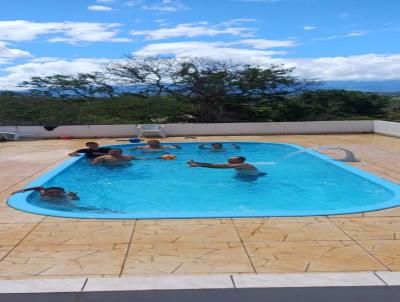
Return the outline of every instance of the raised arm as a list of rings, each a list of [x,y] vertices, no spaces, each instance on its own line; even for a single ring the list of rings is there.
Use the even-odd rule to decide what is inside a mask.
[[[211,168],[224,169],[235,168],[235,166],[230,164],[219,164],[205,163],[195,162],[192,160],[191,160],[187,162],[190,167],[198,167]]]
[[[70,153],[67,155],[72,156],[79,156],[80,154],[76,151]]]
[[[240,146],[239,146],[236,144],[231,144],[232,148],[235,149],[241,149]]]
[[[23,193],[29,191],[39,191],[39,192],[45,189],[41,186],[36,186],[38,187],[32,187],[19,190],[18,191],[14,191],[11,195],[18,193]]]

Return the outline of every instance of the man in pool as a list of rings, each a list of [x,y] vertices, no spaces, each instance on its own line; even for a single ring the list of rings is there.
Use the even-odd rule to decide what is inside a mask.
[[[131,149],[133,150],[137,150],[137,149],[141,150],[158,151],[168,149],[178,149],[182,148],[180,146],[176,144],[172,145],[165,145],[163,146],[159,140],[149,140],[145,146],[138,146]]]
[[[242,156],[236,156],[228,158],[228,163],[217,164],[196,162],[192,160],[188,161],[189,167],[202,167],[206,168],[227,169],[235,169],[237,173],[236,176],[239,180],[249,181],[253,181],[258,179],[258,177],[264,176],[267,174],[260,171],[254,166],[245,162],[246,158]]]
[[[105,155],[107,155],[111,148],[103,147],[99,147],[99,144],[95,142],[88,142],[85,144],[87,148],[80,149],[73,152],[69,153],[69,156],[77,156],[80,154],[85,154],[88,159],[92,160],[98,157]]]
[[[20,190],[13,192],[12,195],[17,193],[21,193],[29,191],[36,191],[40,194],[40,198],[43,200],[52,201],[56,201],[75,200],[79,200],[79,195],[75,192],[66,192],[64,188],[60,187],[51,187],[45,188],[40,186],[38,187],[33,187]]]
[[[225,151],[227,150],[222,143],[212,143],[210,146],[212,147],[207,147],[207,144],[200,144],[199,147],[201,149],[207,149],[213,151]],[[241,147],[236,144],[231,144],[231,148],[234,149],[241,149],[239,148]]]
[[[112,149],[111,149],[107,155],[105,155],[95,158],[92,162],[93,165],[105,164],[114,165],[124,164],[128,163],[133,160],[152,160],[152,158],[140,158],[130,155],[124,155],[122,149],[116,148]]]

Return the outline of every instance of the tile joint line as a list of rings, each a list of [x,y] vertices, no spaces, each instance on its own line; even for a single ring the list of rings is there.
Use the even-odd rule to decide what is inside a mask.
[[[233,275],[230,275],[230,278],[234,288],[236,289],[237,288],[234,280]]]
[[[373,272],[373,273],[380,281],[384,283],[385,286],[389,286],[389,285],[382,277],[378,275],[376,271]]]
[[[82,286],[80,291],[83,292],[85,288],[88,281],[88,278],[86,278]]]

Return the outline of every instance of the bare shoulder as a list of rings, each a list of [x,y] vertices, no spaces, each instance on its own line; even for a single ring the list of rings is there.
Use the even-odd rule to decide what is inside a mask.
[[[95,164],[102,163],[108,159],[109,155],[102,155],[104,156],[100,156],[96,158],[92,161],[92,164]]]

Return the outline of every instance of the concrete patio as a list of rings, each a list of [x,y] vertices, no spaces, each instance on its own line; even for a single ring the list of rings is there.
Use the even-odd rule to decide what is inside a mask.
[[[85,220],[38,216],[17,211],[7,206],[6,201],[11,192],[21,188],[48,170],[53,168],[67,158],[66,153],[81,147],[87,139],[70,140],[44,140],[28,142],[2,142],[0,146],[0,278],[5,279],[116,277],[135,276],[215,274],[249,274],[272,273],[400,271],[400,207],[381,211],[341,216],[321,217],[232,219],[133,220]],[[304,146],[331,145],[339,146],[352,150],[362,162],[353,165],[396,183],[400,183],[400,139],[373,134],[355,135],[317,135],[222,137],[200,137],[196,140],[186,140],[180,137],[168,138],[163,141],[263,141],[292,143]],[[100,144],[124,143],[111,139],[97,139]],[[334,151],[328,151],[333,157],[339,154]]]

